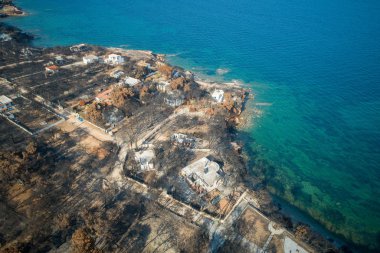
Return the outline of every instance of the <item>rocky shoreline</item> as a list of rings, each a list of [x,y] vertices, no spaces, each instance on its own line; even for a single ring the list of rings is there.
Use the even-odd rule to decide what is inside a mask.
[[[249,175],[247,168],[250,161],[239,161],[244,158],[244,153],[250,153],[242,150],[243,145],[237,144],[238,155],[231,153],[231,157],[236,157],[242,167],[238,170],[233,170],[234,173],[238,173],[240,175],[235,175],[237,182],[250,190],[253,197],[257,200],[259,208],[256,208],[271,220],[275,222],[291,232],[299,240],[304,242],[313,247],[315,252],[350,252],[346,246],[336,249],[333,243],[313,231],[305,224],[293,224],[290,218],[281,213],[281,208],[273,204],[270,196],[263,185],[258,178]],[[0,31],[2,40],[0,43],[6,43],[6,47],[1,47],[0,52],[0,67],[10,64],[20,64],[20,62],[44,60],[44,56],[55,55],[64,55],[67,59],[71,49],[59,47],[46,49],[34,48],[31,44],[33,36],[25,33],[16,28],[2,24],[0,24]],[[193,88],[210,92],[217,89],[222,89],[226,92],[241,92],[245,95],[240,97],[244,103],[235,104],[223,103],[222,107],[216,106],[211,110],[200,106],[199,101],[194,103],[189,102],[188,107],[188,111],[195,114],[203,112],[213,115],[220,111],[223,111],[222,116],[226,119],[225,134],[223,138],[227,138],[236,144],[237,128],[242,120],[240,118],[250,117],[245,114],[244,108],[246,101],[246,91],[236,84],[232,84],[225,86],[218,84],[213,84],[200,81],[193,81],[199,85],[199,88]],[[171,66],[164,62],[163,56],[154,54],[148,51],[138,51],[88,46],[92,48],[91,53],[96,54],[110,53],[123,55],[135,63],[134,56],[140,62],[144,58],[142,55],[146,54],[146,61],[151,66],[166,66],[171,69],[175,69],[179,73],[183,74],[185,82],[190,82],[191,78],[186,79],[185,75],[186,71],[180,68]],[[127,166],[123,170],[132,178],[139,180],[144,184],[149,185],[145,174],[143,180],[141,175],[134,174]],[[11,1],[3,1],[4,6],[12,6],[17,9],[15,15],[23,15],[24,13],[14,6]],[[175,197],[179,193],[172,189],[167,193]],[[84,99],[80,99],[77,104],[83,103],[89,103]],[[209,210],[210,215],[215,215],[216,210]],[[82,52],[80,56],[86,56],[89,52]],[[52,103],[63,103],[60,100],[54,101],[52,99]],[[150,82],[146,77],[146,73],[143,73],[146,82]],[[133,72],[136,79],[140,73]],[[138,99],[142,101],[140,89],[140,96]],[[194,205],[194,203],[188,202],[189,205]],[[77,110],[77,115],[82,115]],[[232,244],[233,246],[235,242],[227,242]],[[22,70],[21,64],[18,68]],[[100,83],[100,79],[95,81]]]

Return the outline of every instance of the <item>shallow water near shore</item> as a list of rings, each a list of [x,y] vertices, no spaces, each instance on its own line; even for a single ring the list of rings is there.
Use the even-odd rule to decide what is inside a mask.
[[[262,160],[267,182],[271,191],[312,216],[330,230],[344,236],[353,242],[379,249],[380,221],[380,2],[375,0],[356,1],[352,0],[303,0],[280,1],[275,0],[199,1],[173,0],[149,1],[114,0],[106,3],[99,0],[79,1],[36,1],[18,0],[18,4],[31,14],[27,17],[11,18],[7,22],[39,35],[34,44],[43,46],[66,45],[83,42],[107,46],[127,46],[133,49],[146,49],[173,55],[168,59],[173,63],[221,80],[241,80],[250,85],[256,94],[256,103],[266,103],[257,106],[264,112],[262,117],[255,119],[252,126],[246,131],[252,139],[248,144],[256,154],[253,158],[258,161]]]

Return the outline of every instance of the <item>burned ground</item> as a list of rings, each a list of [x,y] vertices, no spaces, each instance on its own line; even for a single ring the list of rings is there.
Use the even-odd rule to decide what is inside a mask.
[[[51,248],[57,241],[52,241],[51,235],[57,232],[54,227],[56,215],[63,214],[70,214],[76,219],[77,214],[84,210],[89,208],[92,203],[103,199],[102,178],[100,172],[100,166],[105,166],[112,156],[101,160],[76,146],[79,136],[74,133],[69,134],[45,133],[42,140],[38,143],[38,148],[29,152],[20,150],[22,154],[18,159],[19,169],[15,168],[9,171],[8,175],[3,175],[1,189],[4,194],[3,202],[7,209],[2,217],[11,221],[14,226],[7,225],[1,226],[1,233],[8,244],[15,240],[19,243],[27,243],[32,245],[32,252],[38,252],[47,248]],[[5,162],[7,157],[2,156],[3,166],[15,166]],[[108,145],[104,146],[111,152],[113,147]],[[22,217],[17,221],[12,217]],[[71,232],[66,230],[65,234]]]
[[[3,150],[12,150],[20,145],[24,146],[27,139],[31,136],[18,128],[7,120],[2,117],[0,117],[0,133],[2,133],[0,136],[0,149]]]

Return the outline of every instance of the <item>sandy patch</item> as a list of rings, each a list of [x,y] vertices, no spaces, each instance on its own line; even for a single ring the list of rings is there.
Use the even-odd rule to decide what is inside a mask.
[[[57,125],[57,127],[58,127],[64,132],[70,133],[71,132],[75,130],[78,126],[74,124],[74,122],[73,121],[69,119],[69,120],[63,122]]]
[[[101,149],[102,142],[92,136],[88,135],[80,141],[79,145],[84,149],[87,154],[98,156],[96,157],[101,160],[105,158],[109,153],[106,149],[102,148]]]

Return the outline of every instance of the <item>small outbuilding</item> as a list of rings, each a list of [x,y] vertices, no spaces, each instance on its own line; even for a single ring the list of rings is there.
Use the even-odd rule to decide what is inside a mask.
[[[177,144],[186,146],[190,147],[194,146],[196,140],[194,139],[196,138],[192,138],[185,134],[177,133],[176,133],[172,135],[170,139]]]
[[[59,71],[59,67],[55,65],[51,65],[46,67],[45,68],[45,72],[48,74],[54,74],[58,72]]]
[[[99,57],[94,55],[87,55],[83,57],[83,61],[86,65],[89,64],[95,63],[99,61]]]
[[[213,99],[219,103],[222,103],[224,99],[224,91],[220,89],[215,89],[217,90],[213,90],[215,91],[211,94]]]

